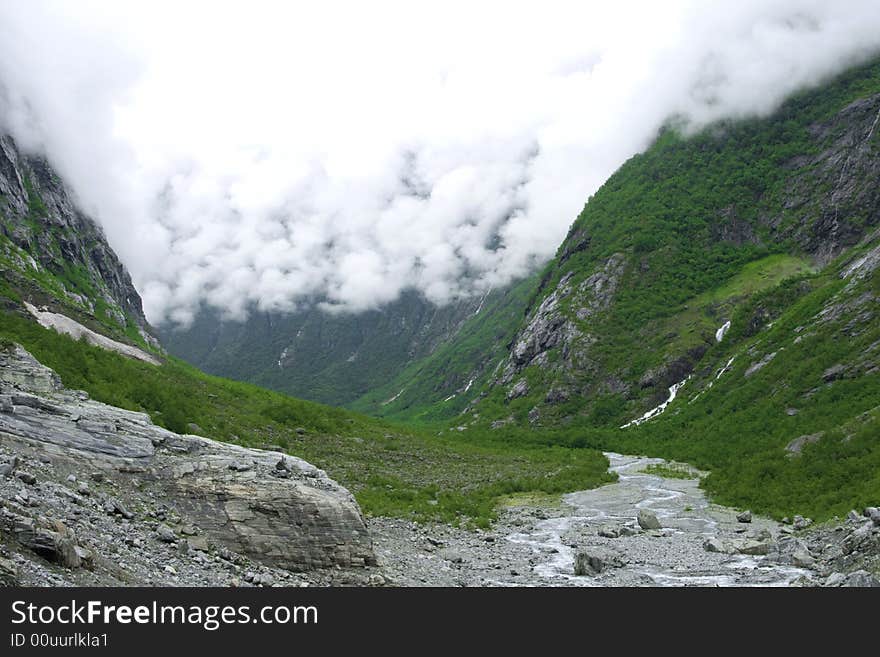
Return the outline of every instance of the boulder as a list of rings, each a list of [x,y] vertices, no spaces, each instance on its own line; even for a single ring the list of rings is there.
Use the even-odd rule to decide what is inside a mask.
[[[102,404],[63,387],[56,375],[20,347],[0,352],[0,390],[14,387],[16,399],[23,401],[22,412],[0,415],[0,428],[5,446],[48,456],[60,471],[89,475],[93,481],[113,481],[118,498],[95,492],[91,495],[105,512],[131,522],[147,513],[126,500],[125,489],[144,485],[160,493],[169,517],[179,518],[182,525],[197,525],[202,533],[191,542],[223,548],[267,565],[295,571],[334,567],[359,567],[376,564],[371,541],[360,509],[351,493],[314,466],[296,457],[270,452],[221,443],[196,435],[180,435],[154,425],[148,415]],[[83,560],[75,551],[75,542],[65,531],[31,524],[16,535],[49,558],[74,568]],[[288,477],[272,476],[278,472],[289,473]]]
[[[660,530],[662,527],[657,517],[654,513],[644,509],[640,509],[637,516],[638,525],[643,529],[648,530]]]
[[[740,513],[736,516],[737,521],[741,523],[752,523],[752,514],[750,510],[747,510]]]

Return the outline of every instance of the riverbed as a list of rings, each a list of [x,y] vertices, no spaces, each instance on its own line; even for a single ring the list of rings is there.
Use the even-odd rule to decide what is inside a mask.
[[[698,479],[671,478],[644,472],[648,466],[665,463],[660,459],[607,453],[611,469],[620,476],[616,483],[565,495],[559,503],[515,505],[505,508],[492,528],[481,532],[440,525],[420,525],[402,520],[376,519],[370,523],[383,574],[394,584],[405,586],[781,586],[809,583],[813,576],[809,570],[774,563],[762,556],[733,555],[707,551],[704,544],[711,538],[726,541],[778,536],[781,527],[771,519],[754,516],[749,524],[737,521],[738,510],[710,503],[698,485]],[[575,554],[586,551],[600,556],[604,565],[600,572],[583,576],[574,576]],[[660,530],[642,530],[635,519],[642,508],[653,513],[660,520]]]

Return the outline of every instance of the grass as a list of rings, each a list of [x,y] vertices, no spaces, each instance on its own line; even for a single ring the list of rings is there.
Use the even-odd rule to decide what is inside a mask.
[[[43,328],[21,316],[0,311],[0,344],[20,343],[44,364],[54,369],[68,387],[86,390],[93,399],[124,408],[148,413],[155,423],[177,432],[189,432],[192,424],[198,425],[203,436],[253,447],[278,447],[317,465],[353,492],[367,515],[384,515],[486,527],[495,516],[499,498],[520,493],[540,493],[552,495],[593,487],[613,480],[606,457],[594,449],[504,440],[503,436],[448,433],[438,437],[434,431],[408,429],[398,424],[292,398],[251,385],[209,376],[172,357],[160,367],[129,359]]]
[[[677,464],[668,463],[664,464],[650,464],[641,471],[647,474],[668,478],[679,479],[699,479],[699,474],[686,464]]]

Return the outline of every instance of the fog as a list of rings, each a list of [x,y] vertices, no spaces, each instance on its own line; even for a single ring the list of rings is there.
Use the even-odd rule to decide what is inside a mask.
[[[769,114],[791,92],[811,85],[878,52],[880,45],[880,3],[876,0],[776,0],[632,2],[218,3],[14,2],[0,1],[0,123],[27,149],[45,154],[103,229],[133,277],[151,321],[187,323],[204,303],[240,319],[249,307],[283,311],[314,302],[334,312],[355,312],[380,306],[412,287],[437,304],[506,284],[551,258],[587,198],[629,157],[647,146],[669,116],[685,116],[694,128],[720,118]]]

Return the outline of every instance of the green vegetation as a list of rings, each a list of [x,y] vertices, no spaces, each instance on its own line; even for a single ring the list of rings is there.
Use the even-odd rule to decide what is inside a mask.
[[[683,464],[666,463],[664,464],[651,464],[645,467],[642,472],[666,478],[683,479],[696,479],[700,476],[690,467]]]
[[[127,409],[147,412],[156,423],[177,432],[193,433],[248,446],[281,448],[326,469],[329,474],[353,491],[366,513],[437,520],[486,526],[494,516],[498,497],[521,492],[559,493],[592,487],[613,480],[607,471],[607,460],[596,450],[530,443],[492,434],[481,437],[447,433],[440,437],[346,411],[295,399],[251,385],[209,376],[173,358],[159,368],[97,348],[42,328],[29,320],[7,312],[0,312],[0,341],[20,343],[39,360],[56,371],[67,386],[87,391],[94,399]]]

